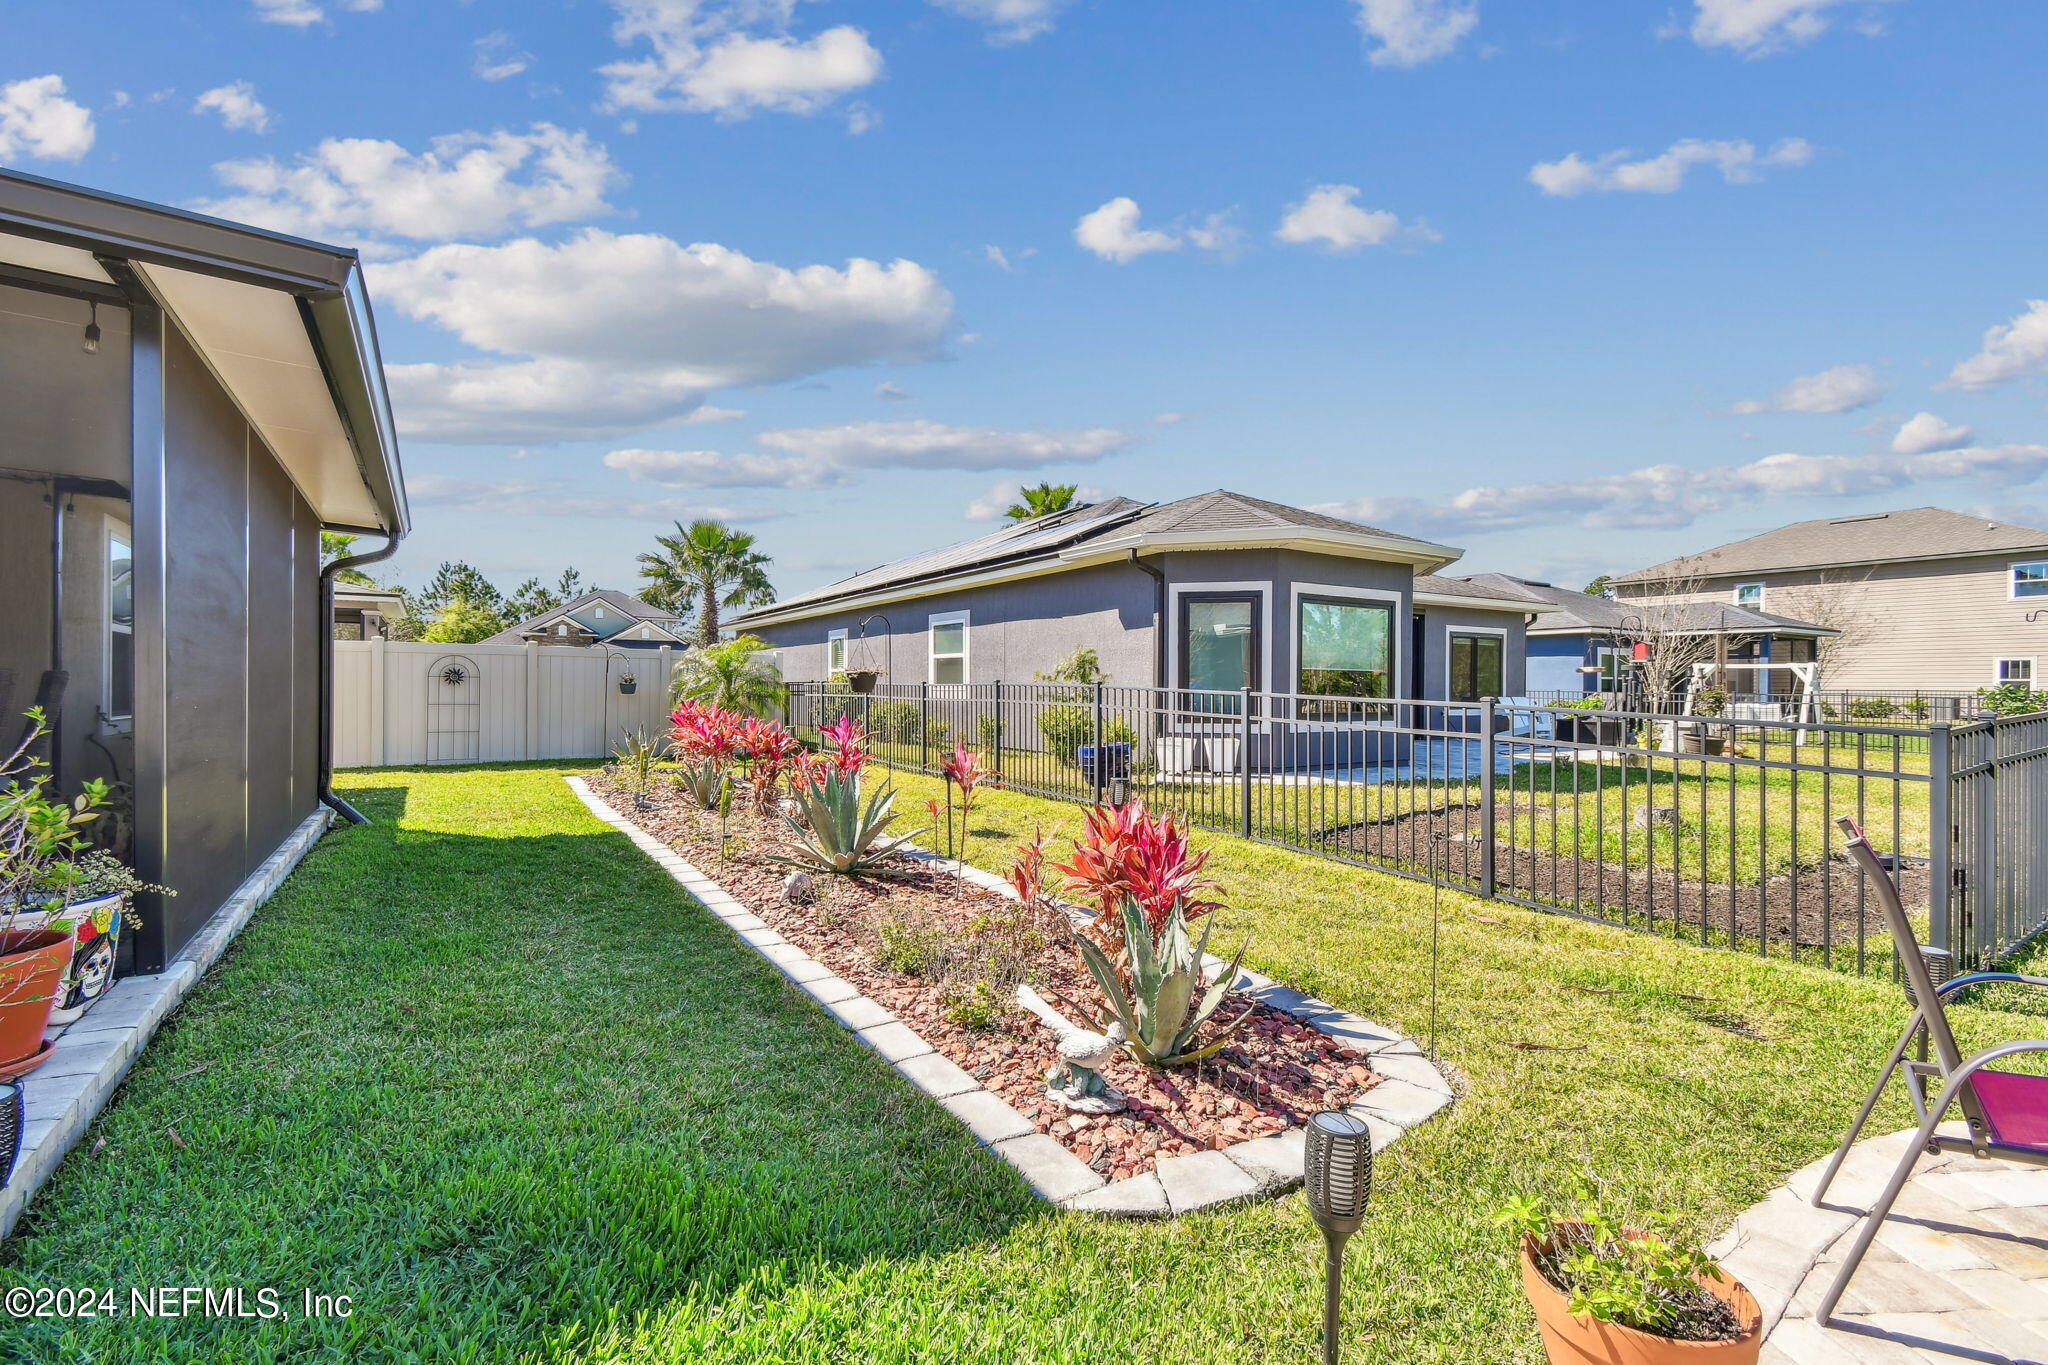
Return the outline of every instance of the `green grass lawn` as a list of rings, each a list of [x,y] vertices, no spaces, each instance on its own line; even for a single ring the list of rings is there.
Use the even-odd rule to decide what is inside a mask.
[[[0,1254],[5,1285],[274,1287],[353,1296],[348,1320],[16,1323],[0,1338],[0,1359],[42,1362],[1061,1362],[1298,1362],[1313,1357],[1320,1304],[1320,1247],[1299,1196],[1159,1225],[1054,1216],[1013,1175],[572,799],[555,764],[346,773],[342,784],[379,823],[327,837],[156,1039],[121,1092]],[[1607,929],[1444,892],[1437,1045],[1467,1087],[1459,1103],[1386,1154],[1371,1220],[1353,1244],[1346,1301],[1348,1361],[1528,1363],[1541,1357],[1493,1211],[1514,1191],[1560,1188],[1590,1170],[1628,1207],[1668,1207],[1706,1234],[1833,1143],[1903,1013],[1889,985]],[[1420,1036],[1429,1026],[1429,888],[1265,845],[1204,836],[1230,904],[1219,937],[1252,936],[1248,965]],[[1077,808],[996,792],[975,809],[972,857],[996,869],[1033,826],[1076,828]],[[2039,1020],[1978,1007],[1965,1014],[1966,1041],[2033,1035]],[[900,809],[917,812],[938,783],[904,775]]]

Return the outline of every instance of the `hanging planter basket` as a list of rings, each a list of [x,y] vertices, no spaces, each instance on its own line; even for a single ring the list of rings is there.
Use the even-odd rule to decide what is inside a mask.
[[[857,694],[870,694],[874,690],[879,674],[874,670],[861,669],[848,671],[844,676],[851,690]]]
[[[618,690],[621,695],[634,695],[637,689],[637,680],[629,674],[619,678],[617,684]]]

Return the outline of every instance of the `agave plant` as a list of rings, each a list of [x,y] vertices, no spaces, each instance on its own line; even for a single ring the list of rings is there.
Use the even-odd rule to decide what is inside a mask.
[[[621,742],[613,749],[611,768],[616,781],[633,799],[636,806],[645,806],[645,793],[652,787],[654,770],[662,752],[661,743],[650,740],[644,731],[635,731],[622,737]]]
[[[1124,1046],[1139,1063],[1154,1067],[1186,1065],[1208,1058],[1225,1046],[1252,1011],[1249,1006],[1209,1041],[1196,1047],[1197,1034],[1221,1009],[1244,952],[1201,994],[1200,966],[1214,918],[1206,920],[1199,939],[1191,941],[1181,905],[1174,903],[1156,940],[1148,924],[1145,908],[1127,896],[1121,906],[1129,969],[1129,981],[1100,946],[1079,931],[1073,936],[1086,966],[1126,1035]]]
[[[729,785],[728,767],[710,759],[694,763],[688,762],[680,763],[672,776],[677,789],[690,797],[700,808],[708,811],[720,809]]]
[[[806,781],[792,785],[798,812],[782,816],[796,836],[798,853],[777,858],[793,865],[841,875],[886,875],[883,860],[915,835],[888,836],[887,829],[897,818],[891,811],[895,794],[893,787],[884,787],[862,804],[858,773],[841,771],[827,763]]]

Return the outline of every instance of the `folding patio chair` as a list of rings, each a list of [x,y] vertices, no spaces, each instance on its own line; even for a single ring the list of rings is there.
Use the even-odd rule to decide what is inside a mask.
[[[1865,1217],[1835,1279],[1816,1309],[1816,1319],[1826,1322],[1923,1153],[1952,1152],[2048,1167],[2048,1077],[1993,1070],[1992,1064],[2020,1054],[2048,1051],[2048,1039],[1999,1044],[1965,1060],[1945,1014],[1945,1000],[1956,992],[1991,981],[2048,987],[2048,978],[1995,971],[1948,977],[1949,953],[1919,945],[1893,880],[1855,822],[1844,816],[1835,821],[1848,840],[1848,849],[1873,887],[1893,937],[1912,1014],[1842,1144],[1830,1162],[1811,1200],[1818,1206],[1894,1074],[1901,1072],[1919,1124],[1915,1136],[1877,1201]],[[1953,1106],[1967,1125],[1967,1138],[1940,1134],[1935,1130]],[[1929,1081],[1940,1086],[1931,1103],[1926,1094]]]

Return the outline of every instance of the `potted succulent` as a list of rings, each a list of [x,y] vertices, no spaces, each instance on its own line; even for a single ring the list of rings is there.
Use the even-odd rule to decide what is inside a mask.
[[[1505,1208],[1499,1221],[1519,1234],[1521,1282],[1536,1315],[1548,1359],[1555,1365],[1755,1365],[1762,1346],[1761,1309],[1752,1295],[1702,1251],[1678,1237],[1669,1215],[1648,1214],[1637,1227],[1625,1226],[1594,1197],[1585,1197],[1573,1216],[1558,1216],[1541,1198],[1524,1195]]]
[[[637,678],[630,670],[622,671],[617,680],[618,691],[622,695],[633,695],[637,689]]]
[[[0,1080],[13,1079],[48,1056],[43,1034],[72,960],[77,935],[69,924],[61,928],[42,923],[51,884],[66,877],[61,865],[76,861],[86,850],[82,827],[95,818],[97,806],[107,798],[104,782],[89,782],[72,801],[62,801],[47,790],[47,765],[33,755],[33,745],[49,731],[41,710],[31,709],[27,734],[12,752],[0,758]]]

